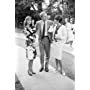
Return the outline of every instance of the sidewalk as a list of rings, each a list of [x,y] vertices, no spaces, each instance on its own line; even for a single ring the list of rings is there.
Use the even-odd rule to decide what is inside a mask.
[[[25,89],[26,90],[74,90],[74,82],[72,80],[65,76],[63,76],[58,73],[56,73],[54,68],[50,65],[49,66],[50,71],[48,73],[43,71],[44,72],[39,72],[40,66],[39,57],[38,57],[35,59],[33,68],[34,70],[37,74],[31,77],[30,77],[27,72],[28,66],[27,68],[28,64],[28,60],[26,60],[25,55],[25,49],[21,47],[17,46],[18,54],[17,67],[16,65],[17,69],[16,67],[16,73],[20,81]]]

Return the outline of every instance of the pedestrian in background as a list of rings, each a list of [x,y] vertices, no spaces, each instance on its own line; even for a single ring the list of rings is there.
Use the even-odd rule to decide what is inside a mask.
[[[67,39],[66,44],[69,44],[70,46],[71,48],[74,40],[74,32],[72,26],[73,26],[69,21],[70,19],[69,18],[65,18],[65,24],[67,31]]]

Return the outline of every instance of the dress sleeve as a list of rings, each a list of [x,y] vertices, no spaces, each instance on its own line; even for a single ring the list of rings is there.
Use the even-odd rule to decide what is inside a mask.
[[[67,31],[65,27],[66,26],[61,26],[63,27],[60,27],[58,31],[57,38],[60,38],[61,40],[66,39],[67,35]]]

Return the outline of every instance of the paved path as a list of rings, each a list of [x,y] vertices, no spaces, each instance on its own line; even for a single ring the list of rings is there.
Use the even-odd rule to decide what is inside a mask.
[[[72,79],[75,80],[75,64],[74,66],[75,62],[74,63],[75,59],[74,61],[75,58],[73,52],[74,54],[73,49],[73,48],[68,47],[70,46],[65,45],[64,47],[63,54],[63,58],[62,62],[63,68],[67,76]],[[21,47],[25,48],[25,39],[26,39],[24,34],[20,33],[16,33],[16,44]],[[50,65],[51,65],[55,68],[56,67],[55,62],[55,58],[54,60],[53,56],[51,56],[50,61]],[[37,52],[39,52],[39,47],[37,47]],[[38,54],[39,56],[39,53]]]
[[[38,57],[35,59],[33,68],[34,70],[37,74],[31,77],[27,74],[27,68],[28,70],[27,63],[28,65],[28,60],[26,60],[25,55],[25,50],[21,47],[17,47],[18,51],[18,55],[19,55],[17,62],[17,66],[16,73],[23,86],[25,89],[26,90],[74,90],[74,82],[70,79],[65,76],[60,75],[59,73],[55,72],[55,69],[51,66],[49,65],[50,72],[47,72],[49,73],[43,71],[43,72],[40,73],[39,71],[38,73],[40,66],[39,58]]]
[[[17,43],[18,47],[17,45],[18,55],[16,70],[16,73],[23,86],[25,89],[26,90],[74,90],[74,81],[73,81],[67,77],[65,76],[60,75],[59,73],[55,72],[55,70],[50,64],[49,66],[50,72],[47,72],[49,73],[42,71],[44,72],[38,72],[40,68],[40,61],[38,56],[34,61],[34,65],[33,68],[34,70],[37,74],[31,77],[27,74],[28,66],[27,68],[28,64],[28,61],[25,57],[25,49],[21,47],[26,47],[22,44],[23,42],[23,40],[21,40],[21,44],[19,43]],[[22,38],[22,35],[21,36]]]

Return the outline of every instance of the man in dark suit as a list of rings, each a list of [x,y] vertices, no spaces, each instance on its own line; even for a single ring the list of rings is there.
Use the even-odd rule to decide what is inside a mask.
[[[47,20],[47,16],[46,12],[41,12],[40,15],[42,20],[38,21],[37,21],[36,25],[36,29],[38,33],[39,41],[40,57],[41,68],[40,71],[41,73],[44,69],[44,57],[46,53],[46,60],[45,67],[45,71],[48,72],[49,70],[48,66],[49,62],[50,54],[50,48],[51,38],[52,40],[51,36],[48,31],[53,22],[51,20]],[[44,52],[45,52],[45,53],[44,54]]]

